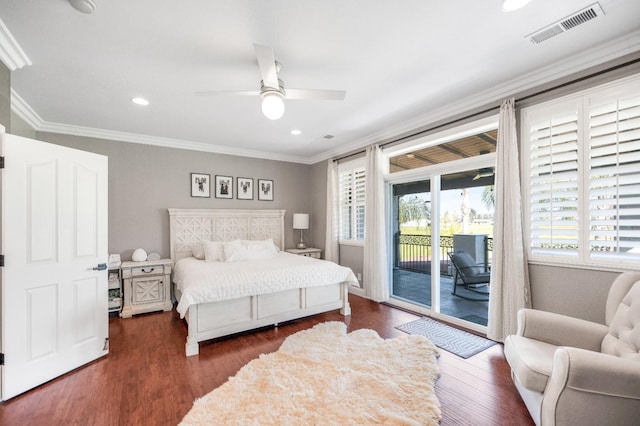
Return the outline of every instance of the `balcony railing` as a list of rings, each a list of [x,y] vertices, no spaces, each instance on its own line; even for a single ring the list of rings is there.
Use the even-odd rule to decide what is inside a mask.
[[[431,269],[432,253],[431,235],[426,235],[404,234],[396,233],[394,247],[395,251],[394,256],[396,268],[425,273],[430,273]],[[457,249],[454,245],[454,237],[451,235],[439,236],[440,254],[440,274],[444,276],[453,276],[453,266],[447,253]],[[487,259],[487,268],[490,264],[493,247],[493,239],[484,234],[484,258]]]

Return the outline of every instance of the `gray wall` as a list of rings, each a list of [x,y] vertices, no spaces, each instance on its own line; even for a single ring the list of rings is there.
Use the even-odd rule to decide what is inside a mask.
[[[605,322],[605,303],[608,291],[614,279],[620,273],[597,270],[590,270],[566,267],[530,264],[529,268],[532,297],[532,304],[534,308],[568,315],[583,319],[601,323]]]
[[[311,237],[315,243],[317,248],[322,248],[324,254],[326,233],[326,216],[327,168],[327,162],[325,161],[311,166],[310,171],[312,193],[311,204],[312,215],[310,217],[310,225]]]
[[[24,137],[32,139],[36,139],[36,131],[26,122],[20,117],[12,111],[11,114],[11,129],[10,133],[15,135]]]
[[[285,224],[285,247],[294,247],[294,238],[292,226],[292,213],[297,212],[311,212],[310,172],[311,166],[292,163],[192,151],[50,133],[37,132],[37,139],[61,145],[109,156],[109,253],[120,253],[124,261],[129,259],[133,250],[140,247],[149,252],[159,252],[164,258],[169,256],[169,225],[168,208],[221,208],[286,209]],[[233,199],[216,199],[212,191],[212,198],[191,198],[190,193],[190,176],[191,172],[218,175],[253,178],[256,185],[259,178],[274,179],[274,201],[241,200]],[[310,233],[304,238],[309,246],[315,245]]]
[[[11,71],[0,60],[0,124],[5,127],[6,132],[11,132],[11,126]]]

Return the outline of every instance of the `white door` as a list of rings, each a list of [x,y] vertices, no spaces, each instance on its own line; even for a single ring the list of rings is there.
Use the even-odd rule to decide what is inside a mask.
[[[98,264],[107,262],[107,157],[3,133],[1,151],[6,167],[1,171],[2,205],[2,230],[1,243],[5,261],[2,271],[1,332],[4,363],[2,370],[2,401],[15,396],[108,353],[108,319],[107,270],[93,270]]]

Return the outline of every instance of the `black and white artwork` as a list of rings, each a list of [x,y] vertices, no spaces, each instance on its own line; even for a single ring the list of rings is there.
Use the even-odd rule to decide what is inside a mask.
[[[191,197],[201,197],[210,198],[210,174],[191,173]]]
[[[258,200],[269,201],[273,201],[274,197],[274,184],[273,180],[262,179],[258,179]]]
[[[253,195],[253,179],[249,178],[237,177],[237,194],[236,198],[240,200],[253,200],[254,196]]]
[[[229,176],[225,176],[215,175],[215,197],[220,198],[233,199],[233,177]]]

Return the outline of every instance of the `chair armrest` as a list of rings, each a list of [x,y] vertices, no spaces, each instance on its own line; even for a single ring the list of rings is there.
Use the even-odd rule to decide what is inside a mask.
[[[604,325],[555,313],[531,309],[521,309],[518,313],[518,335],[545,342],[557,346],[569,346],[593,351],[600,352],[602,341],[608,332],[608,327]]]
[[[545,390],[542,406],[542,423],[555,424],[611,424],[611,415],[615,415],[618,424],[628,424],[635,423],[640,415],[640,361],[571,347],[560,347],[554,352],[553,369]]]

